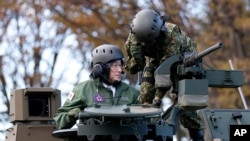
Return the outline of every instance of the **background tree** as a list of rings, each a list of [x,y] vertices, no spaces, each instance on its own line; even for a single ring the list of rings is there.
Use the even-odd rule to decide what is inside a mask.
[[[125,54],[124,44],[128,35],[130,30],[129,25],[134,15],[140,10],[144,8],[148,8],[157,9],[161,14],[166,16],[169,22],[176,23],[191,37],[197,40],[198,46],[198,50],[202,50],[214,44],[218,41],[222,41],[225,45],[224,48],[205,58],[208,64],[212,64],[215,68],[221,68],[230,69],[227,60],[231,58],[236,68],[244,70],[244,78],[246,84],[242,87],[247,99],[249,103],[249,91],[247,87],[249,84],[249,66],[246,62],[249,55],[249,51],[247,47],[249,40],[249,25],[247,24],[249,20],[249,7],[244,6],[247,0],[223,0],[219,1],[213,0],[207,1],[197,0],[193,1],[187,0],[147,0],[143,1],[137,0],[113,0],[112,2],[104,0],[72,0],[68,1],[56,0],[40,0],[10,1],[4,0],[0,2],[0,85],[1,90],[0,94],[2,107],[7,107],[0,109],[1,115],[0,122],[4,124],[8,121],[9,97],[10,91],[20,88],[31,87],[39,87],[43,86],[56,88],[61,90],[63,95],[69,92],[75,84],[88,78],[88,74],[91,57],[90,53],[93,48],[101,44],[108,43],[120,45]],[[236,90],[212,89],[211,93],[210,108],[243,108]],[[129,83],[136,84],[136,76],[127,74]],[[0,132],[5,133],[5,126],[1,126]],[[227,101],[229,96],[231,101]]]
[[[207,13],[205,19],[200,25],[202,25],[202,30],[198,36],[198,41],[201,50],[208,46],[214,44],[214,41],[220,41],[224,43],[224,47],[221,49],[213,53],[213,55],[206,57],[206,62],[209,62],[213,67],[223,69],[230,69],[228,61],[230,59],[232,60],[235,68],[239,69],[244,71],[244,85],[242,88],[247,102],[248,104],[250,99],[249,87],[250,79],[249,70],[250,66],[248,62],[250,55],[250,51],[248,48],[250,40],[249,38],[250,32],[250,25],[248,24],[250,20],[250,13],[248,5],[246,5],[247,0],[222,0],[218,1],[214,0],[210,0],[208,3],[208,8]],[[211,89],[210,98],[210,106],[217,108],[244,108],[237,89]]]
[[[65,48],[65,41],[70,34],[70,30],[63,24],[57,23],[51,20],[51,12],[48,8],[45,1],[34,1],[32,0],[23,2],[17,1],[1,1],[1,10],[0,17],[1,15],[0,30],[1,49],[0,66],[1,90],[1,104],[3,104],[7,107],[1,111],[1,123],[8,122],[9,104],[9,97],[10,91],[20,88],[33,87],[58,87],[61,81],[63,81],[64,70],[55,72],[55,66],[63,63],[57,63],[58,55],[61,53],[63,45]],[[4,128],[0,130],[2,133],[6,130]],[[82,59],[81,55],[80,59]]]

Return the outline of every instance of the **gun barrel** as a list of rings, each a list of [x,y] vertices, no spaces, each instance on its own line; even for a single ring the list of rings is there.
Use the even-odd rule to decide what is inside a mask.
[[[185,57],[183,61],[185,65],[189,65],[193,63],[194,62],[195,62],[201,58],[218,49],[222,47],[223,47],[223,43],[220,42],[216,44],[196,54],[197,53],[194,53],[186,57]]]
[[[198,55],[194,58],[197,59],[201,58],[214,51],[218,49],[223,47],[223,43],[220,42],[204,50],[197,54]]]

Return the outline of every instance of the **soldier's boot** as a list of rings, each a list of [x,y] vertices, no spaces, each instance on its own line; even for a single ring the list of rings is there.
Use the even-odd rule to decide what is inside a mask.
[[[204,133],[202,129],[190,129],[189,127],[188,132],[189,130],[189,135],[192,141],[204,141]]]

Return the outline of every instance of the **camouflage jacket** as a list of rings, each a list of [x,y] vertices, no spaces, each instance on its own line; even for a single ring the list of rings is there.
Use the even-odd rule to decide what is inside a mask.
[[[99,102],[112,105],[119,105],[128,104],[126,105],[134,104],[138,103],[139,91],[132,87],[131,87],[125,83],[121,82],[121,84],[116,87],[116,89],[114,97],[113,96],[113,92],[109,89],[105,87],[104,87],[102,83],[100,83],[98,79],[92,79],[87,81],[80,83],[74,88],[72,94],[71,92],[63,105],[63,106],[58,109],[56,114],[54,115],[54,119],[56,123],[58,129],[63,129],[72,127],[75,123],[77,121],[70,121],[67,116],[68,116],[68,112],[72,109],[76,108],[80,108],[82,110],[86,107],[92,107],[95,102]]]
[[[128,38],[125,45],[128,57],[125,64],[125,69],[132,74],[134,74],[138,72],[143,70],[145,66],[149,66],[154,68],[156,69],[159,65],[161,63],[167,58],[175,54],[178,54],[183,52],[188,51],[196,52],[196,42],[185,35],[186,34],[182,31],[180,29],[177,25],[170,23],[165,23],[166,28],[167,30],[167,34],[159,37],[159,38],[154,41],[149,43],[139,42],[138,42],[133,34],[129,34]],[[149,61],[147,62],[146,63],[146,58],[147,56]]]

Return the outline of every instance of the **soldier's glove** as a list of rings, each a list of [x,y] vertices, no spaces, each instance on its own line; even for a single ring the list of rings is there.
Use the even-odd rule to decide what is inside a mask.
[[[81,109],[79,108],[75,108],[73,109],[68,112],[68,116],[69,120],[77,120],[79,118],[79,114],[81,111]]]
[[[161,104],[161,99],[154,99],[152,103],[154,107],[159,108],[160,108]]]
[[[131,74],[135,74],[139,71],[142,71],[143,70],[145,65],[145,61],[143,60],[138,60],[136,61],[134,57],[130,56],[129,56],[125,64],[125,69]]]

